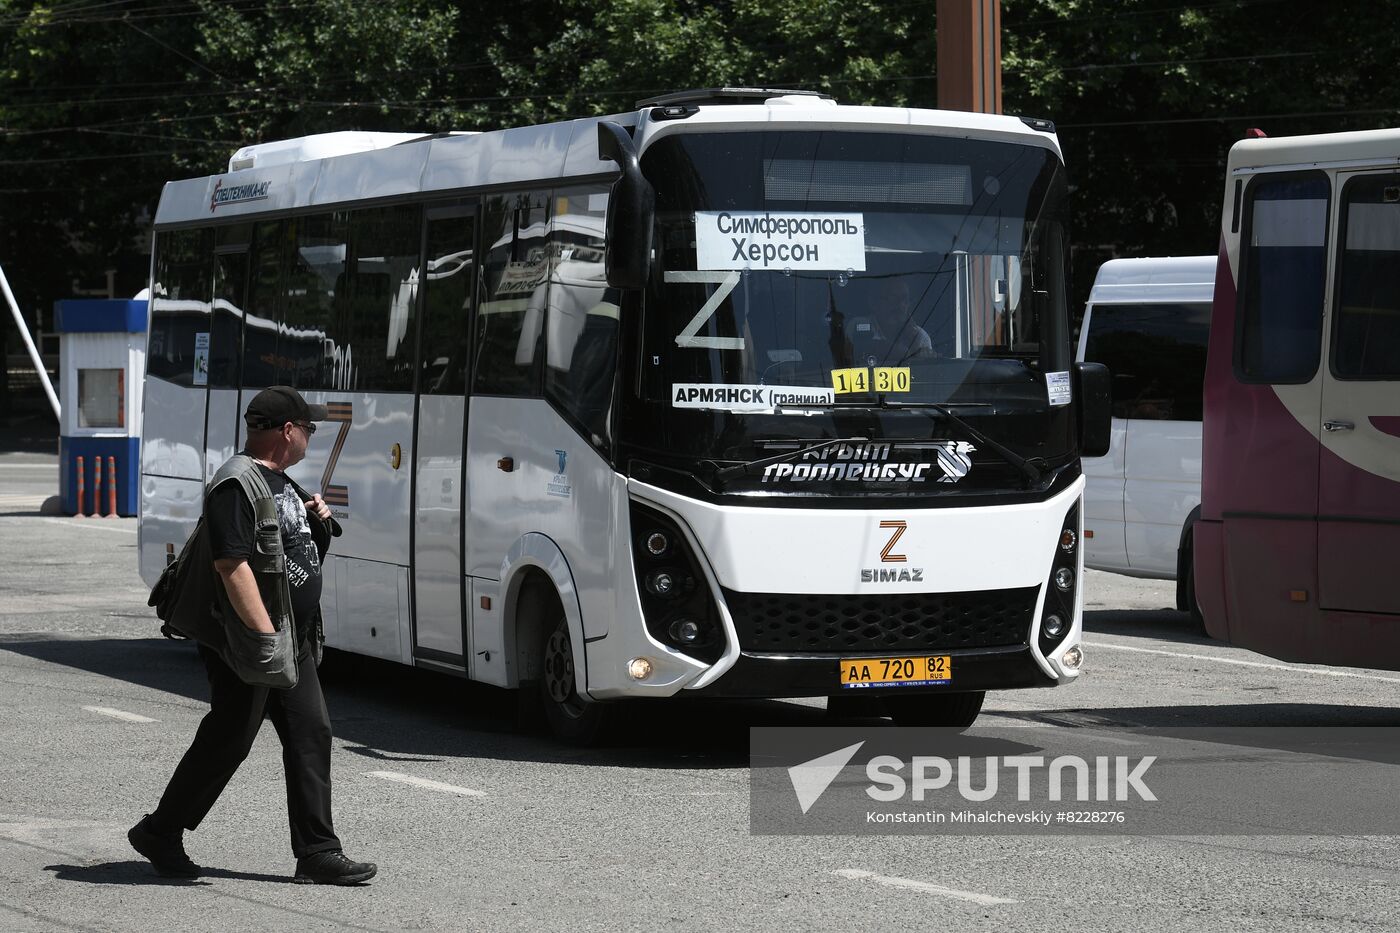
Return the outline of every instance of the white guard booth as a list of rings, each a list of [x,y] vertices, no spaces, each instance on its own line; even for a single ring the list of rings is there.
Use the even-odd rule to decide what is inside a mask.
[[[60,492],[66,514],[73,515],[135,516],[139,503],[141,393],[144,374],[148,313],[146,300],[72,299],[55,301],[55,319],[60,338]]]

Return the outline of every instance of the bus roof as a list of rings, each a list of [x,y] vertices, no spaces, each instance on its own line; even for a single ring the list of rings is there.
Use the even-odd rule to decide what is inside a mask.
[[[1052,124],[1041,120],[1029,121],[1015,116],[929,109],[839,105],[836,101],[809,94],[782,94],[758,103],[701,102],[689,108],[686,116],[658,119],[643,119],[642,149],[662,136],[696,129],[756,128],[755,124],[766,124],[778,129],[829,129],[836,125],[853,130],[865,129],[878,130],[900,127],[933,134],[996,139],[1050,149],[1062,160],[1062,154]]]
[[[1230,149],[1228,164],[1229,173],[1250,173],[1262,170],[1375,166],[1392,166],[1400,164],[1400,128],[1273,138],[1254,138],[1237,141]]]
[[[683,107],[683,116],[666,115],[665,108],[647,108],[629,113],[471,134],[412,134],[334,133],[245,147],[236,152],[229,173],[166,183],[156,214],[157,227],[219,220],[315,206],[412,195],[416,193],[610,178],[616,174],[616,164],[598,158],[597,123],[606,119],[634,129],[640,151],[666,135],[684,132],[715,132],[754,129],[839,129],[879,131],[901,130],[962,138],[975,137],[1042,147],[1063,158],[1052,126],[1045,121],[1028,121],[1010,116],[921,109],[845,106],[814,95],[782,94],[759,103],[701,103]]]
[[[341,131],[251,145],[238,149],[229,160],[228,172],[232,172],[253,168],[263,168],[295,162],[310,161],[385,148],[407,142],[425,139],[425,133],[407,133]]]
[[[1215,279],[1217,256],[1132,258],[1109,260],[1100,267],[1089,297],[1089,304],[1119,302],[1187,302],[1212,300]]]

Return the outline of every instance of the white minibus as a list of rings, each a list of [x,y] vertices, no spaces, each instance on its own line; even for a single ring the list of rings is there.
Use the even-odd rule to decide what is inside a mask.
[[[1139,577],[1178,580],[1177,608],[1197,614],[1191,578],[1192,524],[1199,513],[1201,489],[1202,388],[1216,263],[1215,256],[1114,259],[1101,265],[1090,294],[1080,332],[1078,359],[1107,365],[1112,379],[1112,423],[1110,449],[1106,457],[1085,457],[1085,559],[1088,567]]]

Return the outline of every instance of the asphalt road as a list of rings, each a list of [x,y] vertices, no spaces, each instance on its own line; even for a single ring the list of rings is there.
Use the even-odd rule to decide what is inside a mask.
[[[513,731],[507,694],[427,673],[335,655],[324,674],[334,733],[335,822],[350,855],[379,862],[380,877],[355,890],[296,886],[286,830],[279,747],[270,727],[187,848],[208,873],[196,883],[160,880],[127,846],[124,831],[154,804],[206,707],[204,673],[189,645],[160,639],[135,567],[135,520],[79,520],[39,515],[39,503],[56,490],[53,456],[0,453],[0,931],[283,930],[789,929],[1346,930],[1400,929],[1400,871],[1394,836],[754,836],[749,829],[748,727],[827,725],[819,702],[673,704],[637,712],[618,746],[582,751]],[[1284,664],[1196,637],[1173,605],[1172,585],[1090,573],[1085,674],[1073,688],[991,694],[981,724],[1040,730],[1215,725],[1400,726],[1400,674]]]

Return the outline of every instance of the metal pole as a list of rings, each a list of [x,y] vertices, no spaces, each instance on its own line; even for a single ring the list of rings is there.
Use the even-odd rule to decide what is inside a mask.
[[[936,40],[937,106],[941,109],[988,113],[1002,113],[1001,85],[1000,0],[937,0],[935,26]]]
[[[0,287],[8,303],[20,333],[25,343],[56,418],[61,421],[61,410],[59,401],[55,393],[41,357],[33,341],[26,323],[22,317],[2,267],[0,267]]]

